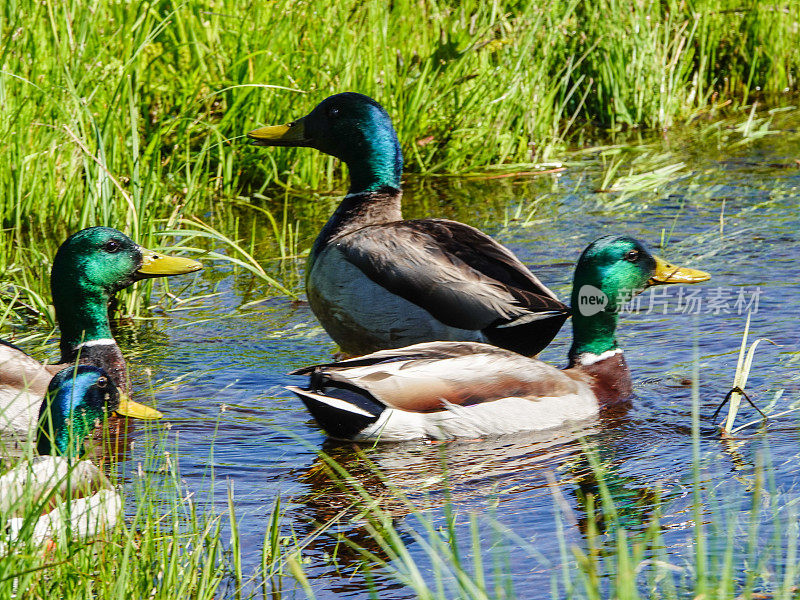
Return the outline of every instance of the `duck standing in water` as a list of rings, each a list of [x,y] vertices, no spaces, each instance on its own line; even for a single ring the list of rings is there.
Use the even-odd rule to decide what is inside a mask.
[[[106,227],[92,227],[73,234],[58,248],[51,271],[51,291],[60,333],[61,365],[44,365],[13,345],[0,341],[0,433],[25,440],[35,429],[39,405],[54,374],[73,363],[90,364],[103,368],[113,382],[126,396],[118,410],[119,414],[141,418],[159,418],[161,413],[128,400],[129,383],[125,361],[112,333],[108,316],[108,306],[115,293],[142,279],[188,273],[200,270],[202,266],[199,262],[185,258],[166,256],[141,247],[119,231]]]
[[[98,425],[120,406],[119,391],[102,368],[86,365],[76,365],[61,370],[50,381],[40,408],[36,435],[38,456],[31,461],[25,460],[0,478],[0,513],[8,518],[4,526],[7,542],[0,541],[0,550],[10,541],[26,539],[37,545],[49,539],[59,539],[68,533],[77,538],[92,537],[116,524],[121,512],[121,498],[102,471],[89,460],[76,460],[84,455],[86,439]]]
[[[443,219],[402,220],[400,179],[404,159],[389,115],[377,102],[364,95],[347,92],[326,98],[310,114],[286,125],[264,127],[247,133],[257,146],[310,146],[346,162],[350,175],[350,190],[314,242],[306,267],[306,287],[309,304],[322,325],[344,353],[354,355],[435,340],[487,342],[531,357],[549,344],[569,315],[568,308],[521,263],[510,251],[479,230],[461,223]]]
[[[641,243],[629,237],[606,236],[595,241],[582,253],[575,270],[572,294],[573,320],[573,341],[569,354],[569,367],[563,370],[507,350],[480,343],[437,342],[378,352],[346,361],[300,369],[292,374],[310,375],[309,388],[289,387],[304,403],[317,422],[333,438],[349,440],[399,441],[420,438],[447,439],[464,436],[473,437],[552,429],[593,418],[603,409],[632,396],[631,376],[621,349],[617,346],[616,333],[619,305],[633,294],[655,284],[690,284],[709,280],[709,274],[692,269],[675,267],[652,255]]]

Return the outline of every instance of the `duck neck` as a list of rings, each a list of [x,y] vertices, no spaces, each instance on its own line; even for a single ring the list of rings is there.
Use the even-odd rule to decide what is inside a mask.
[[[71,362],[80,346],[104,340],[113,340],[108,314],[109,296],[104,290],[79,289],[75,286],[60,286],[54,286],[52,291],[57,320],[61,331],[60,347],[62,355],[62,362]]]
[[[569,353],[570,358],[585,354],[598,356],[611,351],[618,350],[616,337],[617,317],[616,313],[604,310],[593,315],[587,316],[580,314],[580,310],[575,310],[575,302],[573,302],[573,342]]]
[[[382,131],[376,132],[368,139],[361,142],[366,145],[359,149],[357,155],[343,158],[348,166],[350,178],[350,186],[348,195],[376,192],[388,188],[399,190],[401,185],[400,181],[402,173],[403,163],[402,153],[394,130],[389,128]]]
[[[87,436],[89,436],[103,415],[95,411],[65,406],[52,406],[48,408],[43,405],[40,413],[37,432],[37,452],[41,455],[60,455],[69,458],[82,456],[85,451],[84,443]]]
[[[624,400],[632,396],[632,383],[629,370],[622,351],[617,345],[616,330],[618,319],[615,306],[606,306],[604,310],[590,315],[581,314],[581,308],[573,292],[572,304],[573,310],[573,342],[569,352],[569,368],[580,371],[589,377],[589,382],[596,397],[601,404],[608,404]]]
[[[37,438],[37,453],[41,455],[58,455],[70,458],[82,456],[85,452],[84,441],[93,428],[88,426],[80,419],[65,419],[54,414],[52,420],[48,419],[40,423]]]
[[[401,202],[402,194],[400,188],[387,186],[376,190],[347,194],[321,231],[315,242],[310,255],[310,262],[314,260],[320,251],[335,239],[367,226],[392,222],[402,220]]]
[[[336,238],[364,227],[402,220],[401,203],[401,180],[403,161],[401,149],[394,129],[390,126],[375,129],[349,144],[347,153],[336,153],[348,166],[350,177],[349,191],[316,239],[309,258],[309,268],[320,251]]]
[[[93,365],[105,369],[114,384],[122,390],[128,391],[129,385],[124,358],[113,336],[108,315],[110,296],[106,291],[80,288],[62,281],[65,285],[52,285],[52,292],[56,315],[61,332],[60,346],[62,363],[76,363]]]

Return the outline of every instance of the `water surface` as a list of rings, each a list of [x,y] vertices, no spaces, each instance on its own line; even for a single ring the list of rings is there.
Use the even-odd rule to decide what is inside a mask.
[[[420,442],[359,448],[383,472],[384,481],[359,458],[358,445],[328,443],[298,400],[282,387],[296,381],[285,373],[300,366],[330,360],[336,349],[303,301],[277,297],[245,306],[272,293],[246,273],[210,264],[194,291],[218,294],[192,304],[123,342],[131,354],[136,387],[142,395],[153,384],[158,408],[167,415],[171,438],[177,440],[181,474],[187,486],[222,512],[227,504],[226,480],[233,485],[247,573],[255,571],[274,499],[280,494],[287,508],[283,531],[301,536],[346,508],[349,499],[324,476],[318,449],[338,459],[371,494],[378,496],[394,485],[441,524],[446,496],[454,501],[467,540],[469,514],[478,515],[485,547],[503,554],[518,597],[542,597],[563,563],[559,541],[585,547],[586,493],[598,490],[585,453],[590,447],[607,470],[605,479],[625,525],[635,531],[647,526],[658,496],[664,497],[664,540],[675,568],[687,569],[692,560],[691,501],[691,388],[693,342],[698,344],[704,490],[715,494],[705,507],[708,520],[725,510],[747,510],[758,455],[768,445],[780,502],[790,505],[800,482],[798,413],[790,413],[762,427],[752,426],[735,453],[719,441],[708,418],[731,385],[745,318],[733,305],[741,290],[749,301],[757,288],[760,294],[751,327],[754,336],[770,338],[780,347],[762,346],[748,385],[752,399],[766,406],[777,390],[786,390],[771,411],[787,410],[798,402],[797,335],[800,312],[800,221],[798,202],[800,171],[794,163],[800,137],[787,127],[778,135],[736,147],[679,133],[650,144],[650,151],[687,164],[682,177],[636,194],[598,193],[605,159],[596,155],[571,163],[561,173],[539,177],[408,182],[405,203],[407,217],[444,216],[480,227],[511,248],[559,297],[568,299],[574,262],[587,244],[603,234],[629,234],[649,243],[670,261],[707,270],[714,278],[703,286],[701,309],[679,313],[675,295],[648,312],[650,295],[643,295],[643,312],[622,318],[618,337],[633,373],[637,396],[628,412],[597,422],[579,436],[528,434],[442,444]],[[369,598],[358,556],[323,534],[305,550],[306,570],[317,598]],[[305,249],[336,204],[336,195],[295,201]],[[268,262],[266,242],[255,246],[268,269],[301,292],[303,260]],[[415,594],[383,573],[373,575],[381,599],[413,598]],[[541,358],[563,366],[571,334],[569,322]],[[347,516],[332,528],[375,550],[359,521]],[[419,528],[403,503],[387,500],[384,508],[395,515],[395,527]],[[243,210],[242,214],[266,240],[270,226],[261,215]],[[125,466],[132,468],[141,460],[148,438],[142,432]],[[424,570],[429,562],[421,545],[408,536],[408,548]],[[713,295],[731,298],[727,306],[709,311],[707,301]],[[207,494],[211,469],[218,480],[213,494]],[[753,409],[744,408],[739,422],[755,418]],[[517,538],[494,534],[498,527],[508,528]],[[327,559],[336,551],[338,568]],[[299,590],[285,595],[303,597]]]

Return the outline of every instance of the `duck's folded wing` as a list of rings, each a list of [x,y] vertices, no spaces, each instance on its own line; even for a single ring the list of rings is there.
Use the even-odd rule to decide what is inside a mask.
[[[457,222],[430,219],[397,222],[361,229],[338,240],[334,244],[344,257],[373,281],[393,293],[423,308],[442,323],[452,327],[474,330],[567,315],[568,310],[512,253],[478,230]]]
[[[395,350],[382,351],[358,358],[302,370],[294,374],[311,374],[310,391],[324,391],[328,388],[362,390],[386,406],[412,412],[427,412],[443,410],[447,404],[464,406],[511,397],[536,398],[565,396],[578,392],[579,384],[559,370],[542,362],[484,344],[448,342],[432,342]]]
[[[480,230],[459,222],[443,219],[423,219],[402,222],[411,228],[426,233],[441,241],[447,251],[486,276],[518,289],[540,296],[548,296],[558,302],[557,296],[548,288],[508,249]]]
[[[288,373],[290,375],[307,375],[322,368],[333,367],[337,369],[348,369],[354,367],[367,366],[390,362],[408,362],[422,360],[438,360],[461,357],[479,353],[504,355],[509,354],[509,351],[486,344],[471,342],[443,342],[437,341],[416,344],[400,348],[383,350],[357,357],[299,368]]]

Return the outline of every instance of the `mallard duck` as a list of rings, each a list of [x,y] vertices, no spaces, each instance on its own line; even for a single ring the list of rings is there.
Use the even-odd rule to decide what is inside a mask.
[[[11,541],[22,538],[29,539],[36,544],[65,535],[69,531],[73,537],[90,537],[115,524],[121,512],[121,498],[102,471],[88,460],[76,460],[84,454],[85,440],[108,415],[119,408],[119,391],[102,368],[86,365],[76,365],[61,370],[50,381],[39,411],[37,433],[37,451],[40,455],[31,461],[25,460],[0,478],[0,513],[8,518],[4,528]],[[29,528],[29,535],[21,535]]]
[[[108,306],[115,293],[141,279],[195,272],[203,267],[199,262],[185,258],[166,256],[143,248],[119,231],[106,227],[92,227],[73,234],[58,248],[51,271],[51,291],[60,332],[61,365],[44,365],[7,341],[0,344],[0,432],[11,437],[26,439],[34,432],[39,405],[54,374],[72,363],[90,364],[102,367],[125,396],[119,414],[141,418],[159,418],[160,412],[127,400],[129,384],[125,361],[112,335],[108,315]]]
[[[629,237],[606,236],[595,241],[582,253],[575,270],[572,294],[573,320],[573,339],[567,368],[563,370],[507,350],[480,343],[435,342],[373,353],[359,358],[300,369],[292,374],[311,376],[308,389],[288,386],[304,403],[319,425],[332,437],[339,439],[395,441],[419,438],[445,439],[463,436],[476,437],[514,432],[552,429],[596,416],[599,410],[632,396],[632,383],[626,360],[616,341],[617,312],[624,297],[652,285],[677,283],[688,284],[709,280],[708,273],[673,266],[652,255],[643,244]]]
[[[310,146],[340,159],[349,166],[350,190],[314,242],[306,266],[306,291],[311,308],[323,326],[345,354],[354,355],[421,342],[441,340],[486,342],[527,355],[539,353],[554,337],[568,316],[568,308],[510,251],[479,230],[461,223],[443,219],[402,220],[400,179],[404,159],[389,115],[375,100],[357,93],[341,93],[325,99],[310,114],[286,125],[262,127],[247,134],[257,146]]]

